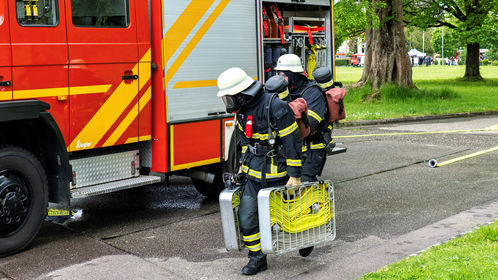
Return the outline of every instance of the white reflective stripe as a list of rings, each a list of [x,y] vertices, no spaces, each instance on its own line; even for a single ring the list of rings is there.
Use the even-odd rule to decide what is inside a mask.
[[[295,166],[299,167],[302,166],[301,160],[286,159],[287,165],[290,166]]]
[[[311,110],[308,110],[308,114],[319,122],[321,122],[323,119],[315,112]]]
[[[288,127],[284,129],[279,131],[279,135],[280,137],[284,137],[290,134],[295,130],[296,130],[298,126],[296,122],[294,120],[294,123]]]

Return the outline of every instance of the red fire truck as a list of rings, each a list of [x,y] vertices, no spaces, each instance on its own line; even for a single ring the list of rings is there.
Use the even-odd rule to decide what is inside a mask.
[[[72,198],[80,198],[160,182],[172,174],[191,176],[198,191],[208,196],[216,196],[221,189],[221,173],[230,168],[235,146],[232,136],[235,127],[233,115],[226,113],[222,101],[216,97],[216,78],[229,67],[240,66],[255,79],[264,80],[282,51],[300,54],[309,72],[316,66],[333,66],[333,0],[271,0],[266,1],[202,0],[0,0],[0,256],[22,250],[36,235],[47,213],[48,202],[69,206]]]

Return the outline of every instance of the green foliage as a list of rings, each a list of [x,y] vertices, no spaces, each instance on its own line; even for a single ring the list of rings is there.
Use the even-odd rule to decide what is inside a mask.
[[[498,66],[498,61],[494,61],[490,64],[493,66]]]
[[[448,28],[444,28],[444,54],[442,53],[443,43],[443,34],[442,28],[438,28],[433,32],[432,41],[433,50],[437,53],[442,55],[440,56],[446,58],[450,57],[455,56],[456,52],[460,49],[461,45],[456,34],[456,32]]]
[[[429,29],[425,30],[417,27],[410,27],[406,29],[406,45],[408,50],[415,48],[420,51],[425,53],[430,56],[433,56],[434,52],[434,49],[432,45],[432,37],[433,29]]]
[[[346,66],[350,65],[350,59],[336,59],[336,61],[335,65],[338,66]]]
[[[413,116],[435,115],[468,112],[478,112],[498,110],[498,72],[494,66],[480,66],[481,74],[485,80],[474,82],[462,81],[456,78],[463,76],[466,66],[443,66],[413,67],[413,80],[420,92],[413,94],[412,89],[408,89],[404,93],[402,88],[387,86],[381,88],[379,98],[365,98],[372,95],[371,87],[352,88],[348,85],[358,81],[362,74],[362,68],[352,67],[336,67],[336,79],[348,87],[348,92],[345,99],[347,117],[346,121],[380,119]]]
[[[397,263],[389,265],[376,272],[365,274],[362,279],[489,279],[493,279],[498,273],[498,267],[495,262],[498,258],[498,220],[493,223],[479,228],[470,233],[441,245],[433,247],[416,256],[409,257]]]
[[[486,65],[485,66],[490,64],[490,61],[487,59],[483,59],[481,62],[482,65]]]
[[[363,6],[355,0],[343,0],[334,5],[334,13],[335,35],[335,47],[338,48],[345,40],[353,38],[361,35],[364,31],[367,25],[366,15],[362,8]]]
[[[464,65],[464,61],[462,60],[458,60],[457,64],[458,62],[458,65]]]

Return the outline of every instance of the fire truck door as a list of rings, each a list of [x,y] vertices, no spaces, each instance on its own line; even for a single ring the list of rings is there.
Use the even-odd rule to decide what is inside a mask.
[[[49,103],[51,107],[50,112],[55,119],[64,137],[67,145],[69,130],[68,74],[67,66],[68,56],[66,34],[66,27],[64,5],[64,0],[43,0],[33,1],[14,0],[1,2],[8,2],[9,14],[10,35],[12,44],[12,79],[13,99],[37,99]]]
[[[134,142],[138,142],[139,83],[138,79],[139,57],[136,22],[135,5],[138,0],[65,0],[67,12],[67,33],[69,53],[70,117],[70,151],[74,151]]]
[[[0,4],[0,69],[0,101],[8,100],[12,100],[11,73],[11,54],[10,35],[8,14],[7,1],[1,1]]]

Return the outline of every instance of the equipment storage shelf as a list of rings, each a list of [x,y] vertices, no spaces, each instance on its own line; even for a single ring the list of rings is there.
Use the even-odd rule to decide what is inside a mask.
[[[311,73],[315,68],[325,66],[331,67],[332,63],[332,29],[331,31],[332,13],[331,2],[322,0],[306,1],[299,0],[287,1],[282,0],[280,1],[262,1],[261,9],[263,28],[262,33],[263,37],[262,44],[264,49],[263,53],[264,59],[264,81],[276,74],[275,67],[280,56],[287,53],[295,54],[300,57],[304,68],[307,73]]]
[[[325,6],[329,6],[331,5],[331,1],[329,0],[265,0],[265,2],[284,3],[292,4],[305,5],[314,5]]]

